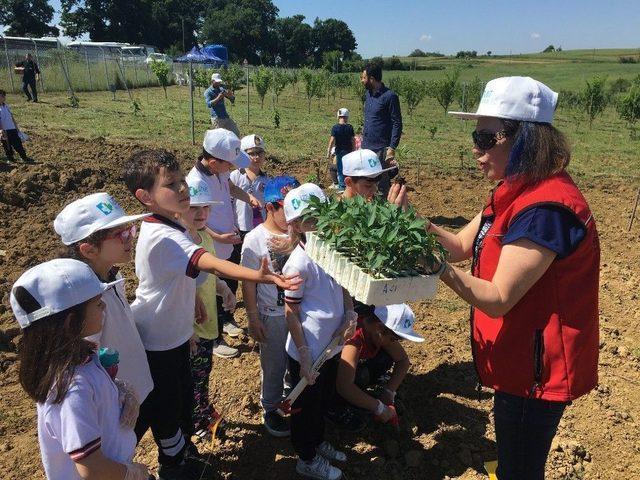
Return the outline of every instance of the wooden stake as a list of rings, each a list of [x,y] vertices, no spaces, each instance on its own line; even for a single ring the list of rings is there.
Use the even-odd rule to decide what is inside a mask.
[[[639,186],[638,191],[636,197],[635,202],[629,222],[628,229],[627,228],[628,233],[631,230],[632,226],[636,213],[639,201],[640,201],[640,188]]]

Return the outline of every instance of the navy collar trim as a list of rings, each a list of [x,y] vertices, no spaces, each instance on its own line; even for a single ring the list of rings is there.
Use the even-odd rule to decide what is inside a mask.
[[[183,233],[187,229],[178,223],[159,214],[153,214],[143,219],[144,222],[155,223],[161,223],[176,229]]]
[[[198,159],[195,164],[195,168],[200,172],[207,176],[211,176],[213,175],[209,170],[208,168],[203,165],[200,159]]]

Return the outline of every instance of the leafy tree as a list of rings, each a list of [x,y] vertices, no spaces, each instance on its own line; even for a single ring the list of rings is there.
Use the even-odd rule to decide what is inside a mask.
[[[348,57],[358,46],[352,31],[344,21],[333,18],[322,20],[316,18],[314,22],[312,34],[314,62],[316,66],[320,66],[325,52],[336,50],[342,52],[343,56]]]
[[[275,96],[275,103],[278,103],[279,96],[290,82],[290,78],[284,70],[276,68],[272,70],[272,79],[271,86],[273,93]]]
[[[232,60],[241,61],[246,58],[251,64],[260,64],[271,59],[275,41],[273,31],[279,9],[269,0],[210,0],[201,32],[202,41],[208,43],[218,43],[222,41],[228,49]]]
[[[487,51],[486,54],[489,58],[492,54],[492,51]]]
[[[210,82],[210,74],[206,69],[202,69],[198,68],[199,69],[194,69],[193,74],[193,81],[195,85],[201,88],[207,88]]]
[[[165,62],[159,61],[153,61],[150,65],[151,70],[155,74],[164,90],[165,98],[167,98],[167,87],[169,84],[169,79],[170,69],[169,65]]]
[[[309,69],[306,68],[302,70],[301,75],[300,74],[305,86],[305,92],[308,102],[308,113],[310,113],[311,101],[314,98],[322,98],[324,94],[325,80],[323,76]]]
[[[234,63],[230,63],[227,68],[221,70],[221,75],[223,80],[228,89],[235,92],[242,89],[245,82],[245,76],[246,74],[243,68],[239,65]]]
[[[275,19],[274,32],[277,46],[275,50],[280,56],[284,66],[291,67],[299,67],[307,63],[313,50],[312,27],[308,24],[304,22],[305,17],[302,15],[293,15],[295,16]]]
[[[626,95],[622,96],[619,100],[617,106],[617,110],[620,117],[628,123],[630,129],[630,133],[633,137],[635,130],[634,128],[636,123],[640,118],[640,85],[634,84]]]
[[[615,95],[619,93],[623,93],[628,92],[632,84],[630,80],[620,77],[615,80],[611,82],[608,89],[610,94]]]
[[[409,77],[406,77],[402,83],[402,88],[400,94],[404,99],[407,104],[409,116],[412,116],[414,111],[426,95],[426,91],[422,82]]]
[[[555,52],[556,50],[554,46],[552,45],[550,45],[544,49],[542,53],[548,53]]]
[[[458,102],[462,111],[471,111],[479,103],[484,87],[484,83],[476,76],[471,82],[458,85],[456,92],[456,99]]]
[[[456,58],[476,58],[477,56],[477,51],[473,50],[471,51],[458,51],[456,55]]]
[[[409,55],[409,57],[422,57],[426,56],[425,52],[420,49],[414,49]]]
[[[253,77],[253,83],[256,90],[261,100],[261,109],[264,105],[264,98],[271,86],[272,80],[272,75],[270,71],[261,65],[256,72]]]
[[[322,61],[322,67],[327,71],[336,73],[340,71],[340,67],[342,62],[342,52],[335,50],[323,52]]]
[[[451,74],[445,74],[445,78],[435,82],[433,86],[433,93],[439,104],[443,107],[445,114],[453,101],[458,87],[459,70],[455,69]]]
[[[54,10],[52,6],[48,4],[46,0],[0,0],[0,24],[7,26],[6,35],[40,37],[49,35],[58,37],[59,32],[58,28],[49,25],[53,17]]]
[[[589,127],[591,128],[594,119],[604,111],[608,103],[608,97],[606,91],[606,77],[595,76],[590,81],[586,81],[586,87],[581,91],[582,106],[589,119]]]

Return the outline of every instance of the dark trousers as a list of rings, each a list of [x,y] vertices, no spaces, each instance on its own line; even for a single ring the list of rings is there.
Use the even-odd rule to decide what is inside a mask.
[[[30,79],[23,79],[23,91],[27,97],[28,100],[32,100],[37,101],[37,95],[36,78]],[[31,90],[31,94],[29,91],[29,86]]]
[[[185,449],[193,432],[193,422],[192,418],[194,389],[191,371],[190,359],[189,341],[173,349],[164,351],[146,351],[151,374],[155,387],[142,404],[135,430],[138,442],[150,427],[155,441],[158,446],[158,462],[163,465],[174,465],[182,461]]]
[[[197,350],[195,354],[191,356],[191,369],[194,387],[194,406],[193,415],[194,431],[207,428],[210,424],[212,419],[213,407],[209,397],[209,379],[212,368],[212,352],[214,344],[213,340],[201,338],[197,346]]]
[[[338,361],[336,356],[324,363],[314,384],[306,387],[300,395],[292,405],[291,426],[291,440],[295,451],[299,458],[305,461],[310,461],[316,456],[316,448],[324,441],[325,419],[325,413],[335,393],[335,385]],[[300,379],[300,364],[290,356],[288,360],[292,385],[296,385]]]
[[[27,160],[27,155],[23,145],[22,141],[19,136],[17,129],[11,129],[9,130],[4,130],[6,139],[3,136],[2,143],[6,156],[9,160],[13,160],[13,150],[15,149],[23,160]]]
[[[397,169],[389,172],[385,172],[381,174],[381,178],[378,184],[378,190],[381,196],[386,200],[391,184],[391,178],[395,177],[398,173]],[[389,166],[386,160],[386,148],[374,151],[377,155],[380,161],[381,165],[383,169],[388,168]]]
[[[218,323],[219,339],[222,336],[224,323],[234,320],[234,314],[224,310],[221,297],[219,297],[216,302]],[[241,258],[241,252],[242,244],[235,244],[231,256],[226,260],[239,265]],[[234,296],[237,292],[238,286],[238,281],[221,277],[219,278],[224,281],[234,294]]]
[[[387,352],[381,349],[375,357],[359,362],[356,369],[355,384],[362,389],[375,384],[378,379],[392,368],[394,363],[393,360]]]
[[[547,457],[560,420],[566,407],[571,402],[557,402],[525,398],[496,391],[494,398],[494,408],[496,439],[498,452],[498,465],[496,474],[499,480],[543,480]]]

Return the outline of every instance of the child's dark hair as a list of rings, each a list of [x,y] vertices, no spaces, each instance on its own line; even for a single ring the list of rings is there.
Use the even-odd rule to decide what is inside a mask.
[[[63,258],[69,258],[85,262],[88,260],[82,254],[80,250],[80,245],[84,243],[90,244],[100,249],[111,229],[104,229],[102,230],[98,230],[87,237],[71,245],[62,245],[58,250],[58,257]]]
[[[68,391],[75,373],[76,366],[81,364],[93,353],[94,345],[81,337],[84,320],[84,315],[87,301],[66,310],[38,320],[24,329],[18,348],[20,359],[19,380],[26,393],[36,402],[43,403],[48,400],[55,404],[62,402]],[[14,288],[14,295],[21,308],[28,313],[34,312],[41,307],[35,298],[22,286]]]
[[[123,178],[128,189],[134,196],[137,189],[151,190],[162,167],[169,171],[175,171],[180,170],[180,166],[175,156],[169,151],[162,149],[148,149],[133,154],[129,159],[123,173]]]

